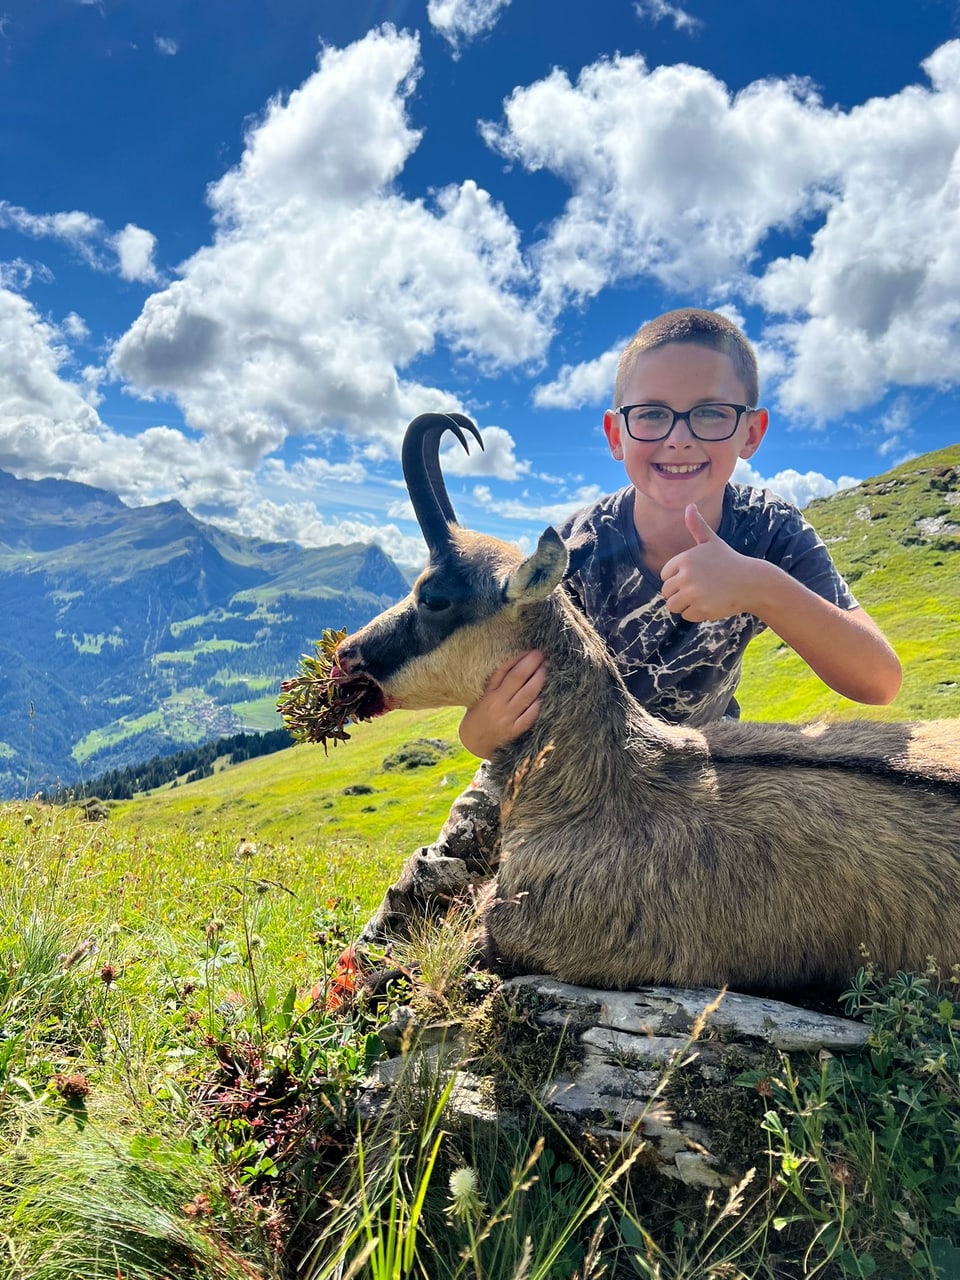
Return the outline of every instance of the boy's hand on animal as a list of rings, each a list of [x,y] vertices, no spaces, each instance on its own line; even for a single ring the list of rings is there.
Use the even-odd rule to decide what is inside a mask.
[[[704,520],[694,503],[685,508],[685,524],[695,543],[693,547],[672,557],[662,568],[662,593],[670,611],[679,614],[687,621],[698,622],[721,619],[743,612],[750,612],[750,583],[756,563],[753,559],[735,552]]]
[[[476,756],[487,759],[500,747],[517,738],[534,724],[540,709],[540,695],[546,679],[547,669],[545,657],[538,649],[512,657],[492,674],[479,701],[467,710],[460,724],[459,734],[462,744]]]

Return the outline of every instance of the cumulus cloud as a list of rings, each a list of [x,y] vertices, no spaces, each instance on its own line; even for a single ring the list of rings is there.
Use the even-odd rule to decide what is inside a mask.
[[[502,9],[509,5],[510,0],[428,0],[427,17],[432,26],[447,40],[457,58],[463,44],[492,29],[495,25]]]
[[[835,481],[817,472],[811,471],[801,473],[794,469],[785,469],[767,478],[747,461],[741,458],[737,463],[732,479],[736,482],[760,488],[767,488],[801,509],[815,498],[828,496],[860,483],[859,479],[843,475]]]
[[[268,500],[247,504],[237,513],[222,515],[217,521],[218,526],[244,536],[261,538],[270,541],[294,541],[305,547],[319,547],[343,545],[358,542],[377,545],[398,564],[411,568],[421,568],[426,559],[426,548],[421,536],[404,534],[394,523],[383,524],[356,519],[328,520],[311,502],[291,503],[276,503]]]
[[[497,425],[484,428],[482,451],[470,440],[471,448],[469,454],[457,443],[448,446],[440,455],[441,466],[445,474],[460,476],[486,476],[511,481],[529,473],[531,468],[529,462],[517,459],[515,452],[515,442],[509,432]]]
[[[495,497],[489,487],[478,485],[472,491],[472,498],[477,507],[506,520],[526,523],[558,525],[577,510],[598,500],[603,494],[603,490],[597,485],[581,486],[562,499],[552,503],[534,503],[528,495],[499,499]]]
[[[165,56],[175,56],[179,50],[178,42],[171,38],[158,35],[154,37],[154,46],[158,53]]]
[[[530,298],[533,283],[520,251],[517,229],[490,196],[471,181],[437,192],[432,202],[403,199],[392,185],[420,138],[408,123],[405,105],[419,74],[417,38],[385,27],[344,49],[324,49],[316,72],[286,99],[275,99],[248,131],[242,160],[207,191],[217,228],[213,241],[180,266],[179,279],[149,298],[141,314],[113,350],[111,370],[145,394],[174,396],[190,426],[212,438],[245,466],[255,466],[289,435],[335,430],[361,440],[382,440],[395,457],[403,424],[421,411],[451,407],[449,392],[404,375],[404,370],[439,346],[487,371],[539,358],[549,339],[550,329]]]
[[[575,409],[588,405],[609,403],[612,397],[614,383],[620,355],[627,340],[618,342],[597,358],[577,365],[563,365],[554,379],[534,388],[533,402],[537,408]]]
[[[779,378],[779,402],[788,413],[818,421],[874,402],[892,386],[955,385],[960,376],[960,41],[938,48],[922,65],[928,82],[844,111],[826,106],[810,82],[793,79],[760,79],[734,94],[710,72],[687,64],[649,68],[640,56],[619,56],[586,66],[575,83],[559,68],[538,83],[516,89],[505,102],[503,123],[483,125],[488,144],[529,171],[549,170],[570,186],[570,198],[537,250],[545,305],[560,309],[568,300],[590,298],[608,285],[649,278],[672,290],[722,303],[739,299],[764,308],[771,320],[760,337],[769,371]],[[779,229],[808,242],[810,250],[762,263],[765,241]]]
[[[159,278],[153,259],[156,246],[156,238],[152,233],[133,224],[128,225],[112,239],[118,258],[120,275],[126,280],[153,283]]]
[[[89,266],[99,271],[115,271],[125,279],[153,283],[158,277],[152,260],[156,241],[151,232],[130,224],[118,233],[112,235],[101,220],[87,213],[77,210],[50,214],[36,214],[6,201],[0,201],[0,229],[9,229],[35,239],[48,238],[63,242]]]

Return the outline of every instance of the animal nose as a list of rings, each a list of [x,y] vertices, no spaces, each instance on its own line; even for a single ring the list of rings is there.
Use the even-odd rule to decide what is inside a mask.
[[[334,655],[335,663],[343,673],[352,674],[361,666],[361,658],[359,645],[344,640],[337,648]]]

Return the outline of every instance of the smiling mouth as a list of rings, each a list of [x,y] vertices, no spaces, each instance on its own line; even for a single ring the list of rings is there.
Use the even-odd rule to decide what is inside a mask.
[[[677,476],[683,476],[695,474],[703,470],[708,464],[705,462],[694,464],[670,464],[654,463],[653,465],[655,470],[664,475]]]

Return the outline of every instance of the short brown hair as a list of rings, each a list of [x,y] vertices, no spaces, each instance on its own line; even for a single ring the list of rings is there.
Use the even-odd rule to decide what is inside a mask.
[[[626,385],[639,355],[674,343],[704,346],[728,355],[744,388],[750,407],[757,406],[759,399],[759,380],[756,356],[752,346],[738,327],[721,314],[707,310],[685,308],[668,312],[644,324],[627,344],[619,358],[614,391],[614,406],[622,404]]]

